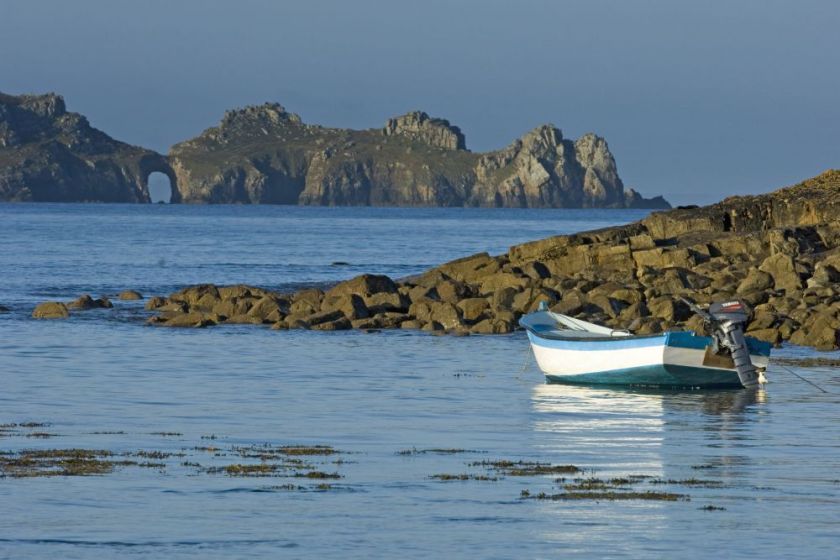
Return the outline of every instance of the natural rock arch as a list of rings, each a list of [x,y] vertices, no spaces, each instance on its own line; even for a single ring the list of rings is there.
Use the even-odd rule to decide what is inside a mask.
[[[169,179],[171,194],[169,203],[180,203],[182,200],[181,194],[178,187],[176,174],[164,156],[159,155],[155,157],[145,158],[140,162],[140,172],[139,181],[147,202],[151,201],[149,189],[149,178],[151,174],[156,172],[164,174]]]

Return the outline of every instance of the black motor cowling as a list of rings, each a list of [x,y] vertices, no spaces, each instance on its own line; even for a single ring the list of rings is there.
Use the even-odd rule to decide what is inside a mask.
[[[730,300],[732,301],[720,302],[711,304],[708,310],[708,314],[717,322],[729,322],[746,324],[749,320],[750,313],[746,305],[741,300]]]
[[[711,304],[707,312],[690,302],[686,301],[694,311],[700,315],[711,329],[714,340],[714,348],[727,350],[732,359],[742,385],[746,388],[758,387],[761,378],[758,370],[752,363],[744,335],[744,331],[750,317],[750,311],[744,302],[737,300],[730,300]]]

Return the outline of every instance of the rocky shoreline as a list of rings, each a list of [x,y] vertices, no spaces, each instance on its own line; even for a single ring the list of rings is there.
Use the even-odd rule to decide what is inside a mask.
[[[657,212],[638,222],[605,229],[555,237],[514,246],[504,255],[476,254],[435,267],[415,277],[397,280],[369,273],[324,289],[310,288],[291,293],[280,293],[253,286],[192,285],[173,294],[148,298],[144,308],[154,313],[149,324],[173,327],[205,327],[221,324],[258,324],[281,330],[412,329],[451,334],[501,334],[515,331],[519,317],[545,303],[561,313],[643,334],[678,328],[702,331],[702,323],[678,298],[685,297],[703,303],[738,297],[752,305],[754,312],[747,334],[778,345],[785,341],[822,350],[840,349],[840,171],[832,170],[793,186],[760,196],[733,197],[707,207]],[[84,306],[100,306],[101,300],[84,300]]]

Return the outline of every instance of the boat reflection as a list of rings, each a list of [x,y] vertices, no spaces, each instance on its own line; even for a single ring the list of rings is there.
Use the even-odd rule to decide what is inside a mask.
[[[576,460],[582,464],[608,470],[614,474],[643,474],[653,476],[666,476],[666,470],[687,468],[712,461],[718,464],[736,464],[744,460],[737,451],[737,442],[750,439],[754,423],[744,420],[761,417],[767,397],[765,392],[748,390],[676,392],[623,388],[611,388],[550,384],[534,386],[532,393],[535,444],[544,451],[561,454],[567,460]]]
[[[694,500],[704,492],[714,492],[737,485],[746,465],[751,463],[749,447],[761,445],[761,437],[755,433],[766,410],[764,391],[735,390],[727,391],[672,392],[545,384],[532,389],[533,443],[543,460],[561,464],[572,464],[586,469],[581,478],[628,478],[638,482],[614,490],[659,491],[690,495]],[[609,527],[620,527],[629,532],[644,532],[651,539],[666,538],[685,519],[687,508],[665,501],[642,501],[614,502],[594,500],[542,501],[539,506],[549,521],[541,537],[562,546],[613,549],[617,536]],[[562,493],[572,479],[544,481],[546,493]],[[715,487],[708,490],[679,483],[689,479],[711,480]]]

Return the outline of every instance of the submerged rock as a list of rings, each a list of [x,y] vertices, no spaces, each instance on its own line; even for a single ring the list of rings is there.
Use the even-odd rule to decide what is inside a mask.
[[[137,291],[133,290],[126,290],[121,292],[118,296],[118,300],[124,301],[141,300],[143,297],[141,293]]]
[[[38,319],[54,319],[67,318],[70,314],[67,306],[61,302],[45,302],[37,305],[33,311],[32,317]]]

